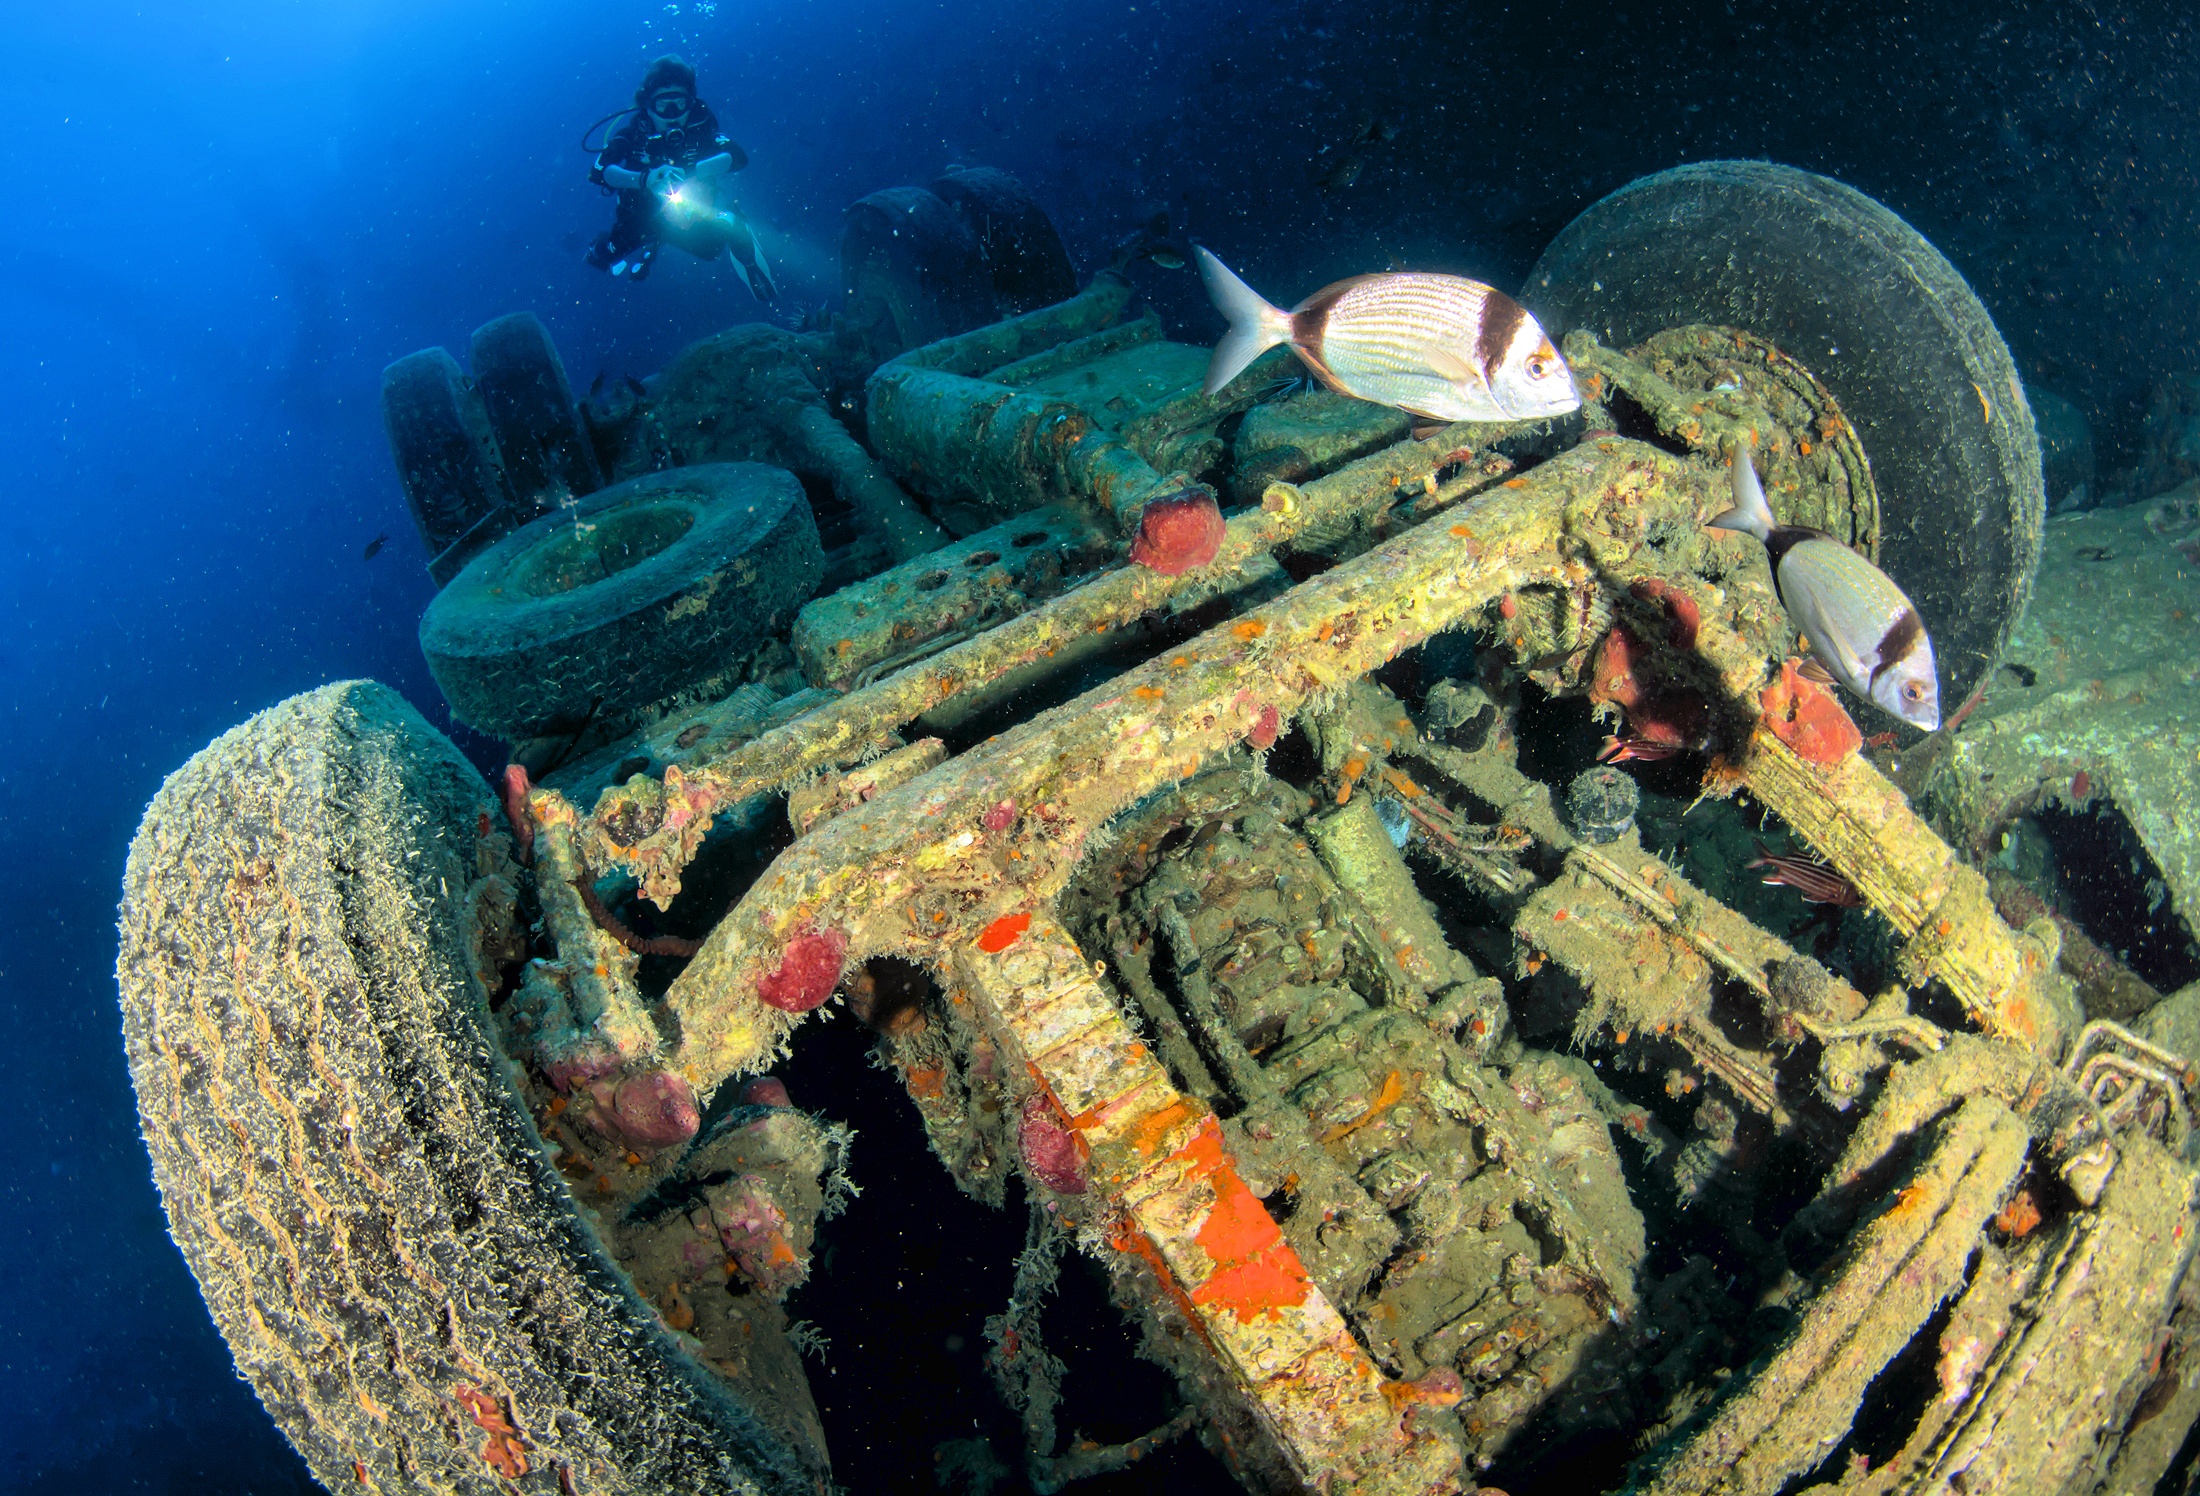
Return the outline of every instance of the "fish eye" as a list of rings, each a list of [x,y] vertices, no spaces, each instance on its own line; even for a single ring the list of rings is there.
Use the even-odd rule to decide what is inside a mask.
[[[1525,366],[1528,377],[1535,380],[1540,380],[1550,376],[1553,366],[1553,361],[1538,354],[1528,359]]]
[[[1903,695],[1906,700],[1913,702],[1921,701],[1925,694],[1923,683],[1912,679],[1903,685]]]

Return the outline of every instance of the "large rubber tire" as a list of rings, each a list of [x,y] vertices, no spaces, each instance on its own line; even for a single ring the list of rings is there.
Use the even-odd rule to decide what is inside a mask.
[[[999,310],[977,237],[944,201],[924,188],[904,186],[873,192],[848,208],[843,232],[841,258],[849,317],[869,331],[872,352],[883,358],[995,320]]]
[[[1588,328],[1610,347],[1629,348],[1666,328],[1695,323],[1731,326],[1761,335],[1808,368],[1831,391],[1861,437],[1881,502],[1880,564],[1916,601],[1934,641],[1944,707],[1952,711],[1985,678],[2023,612],[2037,564],[2044,507],[2040,457],[2031,414],[2007,348],[1983,306],[1954,267],[1917,232],[1876,201],[1832,179],[1769,163],[1723,160],[1682,167],[1639,180],[1595,203],[1558,235],[1531,273],[1521,299],[1554,331]]]
[[[1023,313],[1066,300],[1078,290],[1074,271],[1059,233],[1047,213],[1019,180],[995,168],[971,167],[952,170],[930,184],[930,190],[953,209],[975,237],[1002,314]]]
[[[490,1034],[480,955],[512,912],[495,801],[460,754],[387,687],[350,681],[287,700],[220,738],[168,779],[146,812],[125,871],[118,970],[127,1052],[153,1168],[175,1237],[242,1372],[319,1480],[330,1490],[511,1493],[491,1459],[531,1492],[815,1492],[828,1488],[823,1451],[774,1431],[806,1426],[807,1388],[768,1419],[730,1383],[693,1364],[604,1254],[546,1156]]]
[[[673,469],[617,484],[515,531],[478,557],[429,604],[420,626],[421,649],[458,720],[511,742],[593,721],[609,727],[725,671],[791,620],[823,580],[824,557],[813,515],[798,480],[782,469],[751,463],[720,463]]]
[[[592,493],[604,484],[591,439],[583,423],[564,367],[544,324],[532,312],[519,312],[483,324],[471,337],[470,366],[504,465],[515,525],[537,516],[572,498]]]
[[[429,571],[439,585],[447,584],[471,557],[508,527],[509,491],[497,445],[479,394],[447,351],[437,346],[406,356],[384,369],[381,397],[385,431],[408,506],[430,558]]]

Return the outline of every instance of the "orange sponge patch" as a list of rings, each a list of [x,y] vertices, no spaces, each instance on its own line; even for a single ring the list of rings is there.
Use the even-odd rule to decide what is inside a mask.
[[[1829,691],[1799,674],[1794,659],[1783,662],[1780,676],[1759,696],[1764,722],[1773,735],[1808,762],[1829,767],[1857,752],[1863,740],[1856,726]]]

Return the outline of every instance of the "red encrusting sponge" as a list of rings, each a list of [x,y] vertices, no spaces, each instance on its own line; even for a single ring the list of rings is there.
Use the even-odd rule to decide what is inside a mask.
[[[1028,1172],[1058,1194],[1083,1195],[1087,1185],[1075,1135],[1063,1125],[1044,1096],[1032,1096],[1025,1104],[1020,1119],[1019,1148]]]
[[[820,931],[804,926],[788,941],[780,964],[758,981],[756,989],[759,999],[767,1005],[791,1013],[807,1012],[825,1002],[839,982],[849,941],[845,933],[834,928]]]
[[[1218,555],[1226,527],[1213,493],[1197,484],[1148,501],[1142,512],[1139,529],[1130,551],[1131,560],[1169,577],[1211,564]]]
[[[531,786],[527,770],[517,763],[507,764],[502,777],[502,801],[515,838],[515,854],[523,861],[530,860],[535,832],[527,804]]]

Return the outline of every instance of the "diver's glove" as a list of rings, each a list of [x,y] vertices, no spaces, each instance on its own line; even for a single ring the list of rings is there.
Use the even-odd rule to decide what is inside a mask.
[[[685,170],[677,166],[667,164],[651,169],[646,178],[646,184],[650,190],[661,195],[673,192],[688,178]]]

